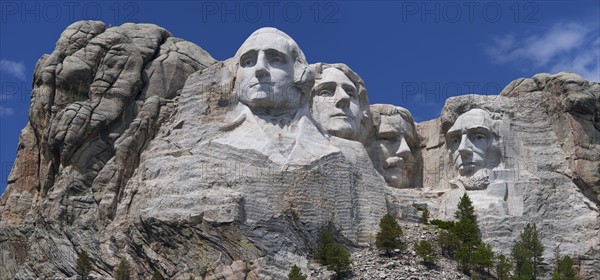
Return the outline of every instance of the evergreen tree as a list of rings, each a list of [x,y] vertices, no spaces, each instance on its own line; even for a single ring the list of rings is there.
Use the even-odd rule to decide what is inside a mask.
[[[351,269],[351,265],[350,254],[343,246],[335,244],[331,245],[326,252],[327,258],[327,269],[330,270],[335,271],[338,278],[341,278],[347,271]]]
[[[380,221],[380,230],[376,236],[376,247],[381,250],[385,250],[388,255],[390,251],[394,249],[402,249],[402,243],[398,239],[402,236],[402,231],[400,225],[396,222],[395,218],[388,214],[386,214]]]
[[[291,268],[291,270],[288,275],[288,280],[306,280],[307,278],[307,276],[301,273],[300,269],[298,266],[294,265]]]
[[[560,254],[559,249],[557,246],[555,256],[556,266],[555,271],[552,276],[552,280],[580,280],[573,266],[573,261],[571,257],[567,256],[561,257]]]
[[[473,251],[475,247],[480,241],[477,225],[471,220],[467,219],[462,219],[456,223],[452,229],[451,229],[454,233],[460,240],[461,244],[469,246],[470,251]]]
[[[436,226],[441,229],[450,230],[454,227],[455,222],[453,221],[444,221],[436,219],[435,219],[431,221],[431,224]]]
[[[320,236],[316,255],[317,259],[322,265],[326,265],[328,270],[332,270],[336,272],[337,276],[340,277],[344,275],[347,271],[351,269],[351,265],[350,254],[344,247],[335,243],[332,232],[329,228],[324,228]]]
[[[468,196],[465,194],[461,199],[459,205],[459,209],[454,216],[459,217],[459,221],[455,223],[451,230],[458,239],[459,243],[458,249],[456,250],[455,257],[464,273],[469,274],[475,263],[475,252],[477,247],[481,243],[477,226],[474,221],[474,209]]]
[[[424,208],[422,212],[421,219],[421,223],[426,224],[428,224],[429,220],[429,210],[426,208]]]
[[[448,230],[442,229],[438,234],[438,242],[441,249],[441,254],[449,258],[454,258],[456,252],[460,246],[460,240],[453,230]]]
[[[316,257],[319,262],[323,265],[327,265],[327,251],[333,244],[334,246],[334,241],[332,233],[330,229],[326,227],[322,231],[319,239]]]
[[[496,259],[496,273],[498,280],[506,280],[510,279],[510,270],[512,269],[512,265],[511,260],[501,253]]]
[[[514,264],[513,279],[516,280],[527,280],[534,279],[534,267],[533,269],[534,264],[531,260],[530,254],[525,248],[522,243],[523,242],[518,241],[513,247],[511,251],[511,255],[515,265]]]
[[[540,241],[538,236],[538,232],[535,224],[527,224],[523,231],[520,233],[520,238],[513,247],[511,253],[513,259],[515,263],[514,272],[513,274],[515,279],[536,279],[539,274],[539,267],[543,259],[542,255],[544,250],[543,245]]]
[[[482,243],[479,243],[476,248],[474,254],[474,264],[480,272],[489,274],[490,270],[494,263],[494,254],[490,245]]]
[[[436,261],[438,257],[438,254],[434,247],[430,242],[426,240],[422,240],[417,244],[415,245],[414,249],[417,255],[418,256],[423,259],[423,262],[428,266],[434,266]]]
[[[471,220],[475,225],[476,223],[476,219],[475,210],[472,204],[472,202],[469,196],[468,196],[466,192],[461,198],[459,202],[457,211],[455,213],[455,217],[460,221],[465,219],[467,220]]]
[[[81,250],[83,251],[78,255],[78,257],[76,261],[76,270],[81,279],[84,279],[88,276],[92,269],[92,265],[88,254],[85,250]]]
[[[479,231],[476,222],[475,210],[471,200],[466,192],[461,198],[457,206],[457,211],[455,212],[455,216],[458,220],[451,229],[455,236],[459,239],[460,243],[456,251],[455,256],[460,266],[465,273],[469,274],[475,263],[475,256],[476,248],[480,245],[481,241],[479,235]]]
[[[129,263],[126,259],[122,258],[120,262],[115,273],[115,279],[118,280],[129,280],[130,278],[130,267]]]
[[[473,259],[473,253],[470,247],[466,245],[461,245],[458,249],[455,254],[455,258],[458,262],[459,267],[464,273],[469,274],[472,267]]]

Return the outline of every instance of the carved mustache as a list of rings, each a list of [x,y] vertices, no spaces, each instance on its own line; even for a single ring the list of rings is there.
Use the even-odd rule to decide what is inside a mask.
[[[343,112],[339,112],[337,113],[331,114],[330,117],[344,117],[351,118],[352,120],[352,116],[347,114]]]
[[[398,157],[390,157],[385,160],[384,165],[383,167],[387,169],[388,168],[396,167],[409,162],[408,160]]]
[[[251,88],[257,86],[266,86],[264,85],[272,86],[276,84],[273,82],[256,82],[251,84],[250,84],[249,88]]]

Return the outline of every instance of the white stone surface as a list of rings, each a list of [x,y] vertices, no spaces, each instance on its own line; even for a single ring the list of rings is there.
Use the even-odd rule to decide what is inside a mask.
[[[311,252],[323,227],[331,227],[339,241],[350,247],[372,245],[380,218],[387,212],[403,220],[418,221],[421,208],[428,207],[433,218],[452,219],[459,197],[466,192],[473,199],[483,240],[506,255],[526,223],[537,223],[545,249],[545,259],[552,264],[554,246],[559,244],[563,254],[573,255],[585,280],[600,274],[599,222],[600,162],[600,84],[587,82],[573,73],[539,74],[530,79],[515,79],[499,96],[461,96],[448,99],[439,118],[414,125],[409,113],[394,105],[365,106],[367,98],[364,83],[351,69],[340,64],[309,64],[297,44],[284,33],[272,28],[259,29],[248,38],[232,58],[218,63],[196,45],[172,37],[167,31],[154,25],[132,24],[109,28],[98,22],[77,22],[65,30],[52,54],[42,57],[36,66],[28,124],[19,138],[18,156],[0,203],[0,279],[75,277],[75,256],[84,249],[92,255],[96,278],[110,278],[122,257],[131,261],[134,279],[146,279],[156,271],[172,279],[208,276],[219,278],[278,279],[286,276],[291,264],[298,264],[306,272]],[[327,103],[319,97],[329,82],[335,102]],[[341,122],[329,122],[327,116],[339,109],[346,115]],[[358,104],[352,99],[349,79],[358,94]]]

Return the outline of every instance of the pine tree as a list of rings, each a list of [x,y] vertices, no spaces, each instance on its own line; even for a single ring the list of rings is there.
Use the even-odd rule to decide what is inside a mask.
[[[455,258],[458,262],[459,267],[464,273],[469,274],[472,266],[473,260],[473,251],[470,247],[466,245],[461,245],[458,249],[455,254]]]
[[[464,219],[471,220],[475,225],[476,223],[476,219],[475,210],[471,200],[469,196],[468,196],[466,192],[461,198],[459,202],[457,211],[455,213],[455,217],[460,221]]]
[[[319,262],[323,265],[327,265],[327,251],[333,244],[334,246],[334,241],[332,233],[330,229],[326,227],[322,231],[319,239],[316,257]]]
[[[115,273],[115,279],[118,280],[129,280],[130,278],[130,267],[129,262],[125,259],[121,259],[120,263],[119,264]]]
[[[426,208],[424,208],[422,212],[421,219],[421,223],[426,224],[428,224],[429,220],[429,210]]]
[[[490,274],[490,269],[494,263],[494,254],[490,245],[482,243],[479,243],[475,250],[474,255],[474,263],[475,265],[481,273],[485,273]]]
[[[291,268],[291,270],[288,275],[288,280],[306,280],[307,278],[307,276],[301,273],[301,271],[299,267],[295,265],[294,264]]]
[[[440,246],[442,255],[450,258],[454,258],[456,252],[460,246],[460,239],[456,235],[453,230],[448,230],[442,229],[438,234],[438,242]]]
[[[320,236],[317,251],[316,258],[322,265],[326,265],[328,270],[332,270],[336,272],[337,276],[340,277],[344,275],[347,271],[351,269],[351,265],[350,254],[344,247],[335,243],[332,232],[329,228],[324,228]]]
[[[556,266],[555,271],[552,276],[552,280],[580,280],[573,266],[573,261],[571,257],[567,256],[561,257],[558,246],[555,252],[555,256]]]
[[[513,247],[511,253],[513,259],[515,263],[514,272],[514,279],[536,279],[539,274],[539,267],[543,260],[542,256],[544,251],[543,244],[539,241],[538,232],[535,224],[527,224],[523,231],[520,233],[520,238]]]
[[[78,257],[76,261],[76,270],[81,279],[85,279],[88,276],[92,269],[92,265],[88,254],[85,250],[81,250],[83,251],[78,255]]]
[[[343,246],[334,244],[329,247],[326,254],[327,256],[327,269],[330,270],[335,271],[338,278],[342,277],[345,273],[351,269],[351,265],[350,254]]]
[[[502,254],[501,254],[497,256],[496,261],[496,273],[498,280],[506,280],[510,279],[510,272],[512,268],[512,265],[511,260],[504,255]]]
[[[460,240],[460,244],[455,254],[455,256],[458,261],[460,266],[465,273],[469,274],[474,265],[475,259],[474,255],[477,247],[481,242],[478,228],[476,224],[476,219],[475,210],[468,195],[465,193],[461,198],[457,206],[457,211],[455,212],[455,216],[458,220],[451,229],[456,237]]]
[[[462,219],[456,223],[452,229],[452,230],[459,239],[463,245],[469,245],[470,249],[474,249],[475,247],[480,241],[479,233],[477,225],[471,220],[467,219]]]
[[[402,249],[402,243],[398,240],[402,235],[402,231],[400,225],[396,221],[394,217],[388,214],[386,214],[380,221],[380,230],[376,236],[376,247],[381,250],[385,250],[388,255],[390,251],[394,249]]]
[[[438,254],[434,247],[430,242],[426,240],[422,240],[417,244],[415,245],[414,249],[417,255],[418,256],[423,259],[423,262],[428,266],[434,266],[436,261],[438,258]]]

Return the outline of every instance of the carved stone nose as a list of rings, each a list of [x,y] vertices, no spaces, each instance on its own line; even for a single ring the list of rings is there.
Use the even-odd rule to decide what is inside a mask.
[[[265,62],[265,57],[263,53],[262,52],[258,54],[256,65],[254,66],[255,68],[255,73],[256,77],[261,77],[268,76],[269,74],[268,66],[266,60]]]
[[[410,156],[411,152],[412,152],[409,146],[404,137],[401,137],[401,143],[397,151],[396,150],[396,155],[401,158],[406,159]]]
[[[335,104],[337,108],[345,108],[349,107],[350,103],[350,97],[346,92],[345,90],[339,87],[336,89],[335,98]]]
[[[462,135],[460,143],[458,148],[458,152],[462,155],[469,155],[473,153],[473,146],[468,137],[466,136],[468,135]]]

